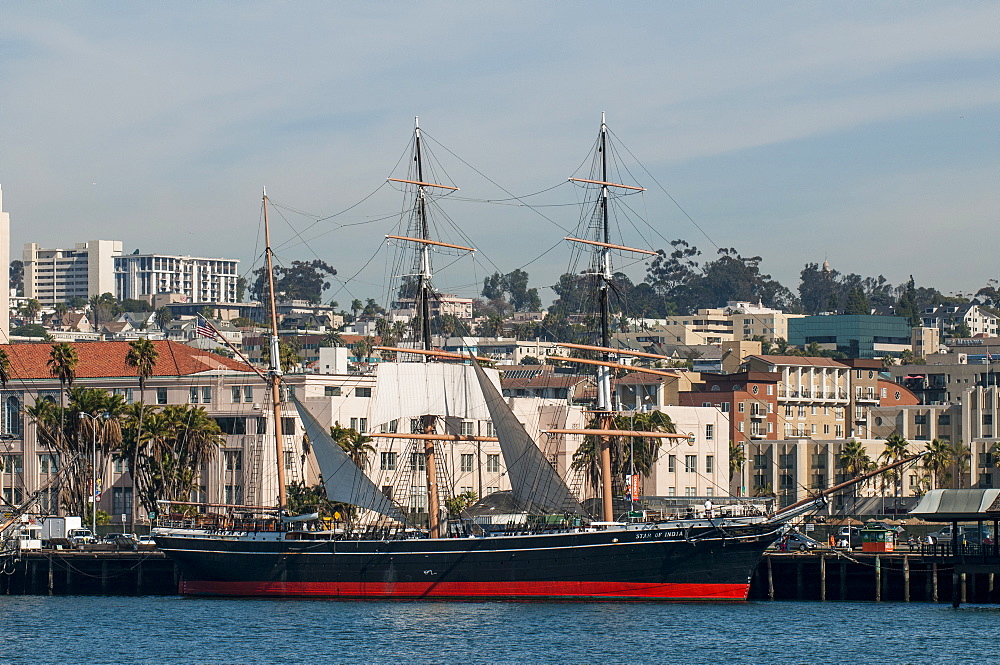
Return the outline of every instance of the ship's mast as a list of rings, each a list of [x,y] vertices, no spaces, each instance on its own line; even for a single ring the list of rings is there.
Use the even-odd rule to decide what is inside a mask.
[[[282,433],[282,414],[280,390],[282,373],[280,364],[278,332],[273,265],[273,252],[270,240],[266,188],[262,195],[265,238],[265,255],[269,289],[269,303],[271,323],[269,370],[268,376],[271,391],[274,427],[278,490],[278,506],[279,514],[283,511],[287,504],[283,440]]]
[[[609,304],[611,273],[610,247],[600,247],[599,255],[600,263],[600,309],[601,347],[610,348]],[[610,437],[603,435],[600,439],[599,455],[602,483],[602,516],[605,521],[614,521]],[[601,240],[606,244],[610,244],[608,217],[608,200],[609,192],[607,172],[607,130],[604,113],[602,113],[600,144],[602,174],[601,172]],[[597,409],[602,412],[600,417],[601,425],[605,430],[612,429],[613,421],[611,391],[611,368],[606,366],[597,366],[598,400]],[[610,362],[610,354],[605,350],[602,355],[603,362]]]
[[[419,245],[420,259],[418,293],[417,292],[423,349],[427,351],[431,351],[430,310],[431,285],[430,246],[425,242]],[[428,503],[428,537],[437,538],[441,537],[440,510],[437,481],[435,443],[433,439],[425,439],[424,449]],[[425,241],[429,241],[429,223],[427,215],[425,184],[419,184],[417,188],[417,212],[420,238]],[[415,153],[417,182],[424,183],[419,122],[418,116],[415,120]],[[423,434],[434,435],[436,428],[436,415],[426,413],[421,419]],[[430,360],[430,356],[422,356],[425,362]]]

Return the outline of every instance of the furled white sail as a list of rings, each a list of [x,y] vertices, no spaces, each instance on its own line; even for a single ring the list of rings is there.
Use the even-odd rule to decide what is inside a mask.
[[[469,364],[436,363],[382,363],[377,368],[376,391],[371,413],[371,426],[378,426],[403,417],[411,418],[429,415],[477,420],[488,420],[490,416],[483,399],[483,394],[473,369]],[[490,370],[488,381],[495,387],[499,387],[499,376],[495,370]]]
[[[312,444],[314,453],[321,471],[326,494],[329,500],[353,505],[374,511],[405,523],[405,518],[396,506],[381,492],[338,444],[330,436],[328,428],[323,427],[309,411],[292,395],[292,400]]]
[[[522,509],[537,512],[584,514],[584,510],[565,483],[528,434],[523,425],[513,413],[500,392],[479,365],[473,361],[487,407],[493,422],[494,430],[499,441],[514,499]]]

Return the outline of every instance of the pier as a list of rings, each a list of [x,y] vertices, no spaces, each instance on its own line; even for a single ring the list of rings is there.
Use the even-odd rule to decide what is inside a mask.
[[[123,551],[119,552],[64,550],[42,550],[22,553],[19,557],[6,560],[0,572],[0,595],[175,595],[178,587],[179,573],[174,564],[158,551]]]
[[[880,554],[837,551],[819,551],[810,553],[766,553],[752,577],[749,599],[756,600],[861,601],[950,602],[956,606],[962,603],[1000,603],[999,579],[1000,566],[974,565],[946,554],[897,552]]]

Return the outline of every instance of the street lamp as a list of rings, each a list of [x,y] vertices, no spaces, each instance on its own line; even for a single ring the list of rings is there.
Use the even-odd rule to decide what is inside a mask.
[[[97,487],[97,454],[96,441],[98,417],[82,411],[79,415],[81,420],[88,417],[92,422],[92,481],[90,495],[90,499],[92,511],[92,518],[91,522],[92,526],[92,537],[96,539]]]

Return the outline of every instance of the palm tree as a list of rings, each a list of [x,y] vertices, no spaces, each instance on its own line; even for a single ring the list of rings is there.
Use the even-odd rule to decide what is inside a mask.
[[[19,309],[19,313],[27,319],[29,323],[33,323],[35,319],[41,311],[42,308],[40,302],[36,299],[29,299],[23,303]]]
[[[331,438],[348,454],[351,459],[360,469],[365,470],[368,464],[368,455],[376,451],[371,438],[351,428],[342,428],[338,422],[330,428]]]
[[[53,344],[47,364],[51,375],[59,379],[60,383],[60,404],[63,404],[63,392],[66,387],[72,387],[76,374],[76,367],[79,361],[77,353],[74,347],[67,343]]]
[[[5,389],[11,378],[12,370],[12,366],[11,361],[6,349],[0,348],[0,383],[4,389]]]
[[[622,480],[634,468],[637,475],[648,475],[656,461],[663,439],[659,438],[641,438],[616,436],[610,438],[612,487],[615,492],[623,491]],[[668,415],[658,410],[644,413],[628,414],[619,414],[613,417],[610,429],[675,433],[676,428]],[[594,436],[586,436],[583,442],[574,455],[571,470],[584,473],[592,488],[601,487],[600,450],[602,437]],[[589,427],[594,429],[600,426],[600,419],[596,418]]]
[[[165,329],[167,324],[173,319],[173,315],[165,305],[155,311],[154,319],[157,325],[161,330]]]
[[[731,486],[735,476],[739,475],[741,480],[740,485],[742,488],[742,471],[747,459],[746,453],[743,444],[738,442],[729,441],[729,478]]]
[[[351,303],[351,309],[354,319],[356,320],[358,316],[358,312],[364,308],[364,303],[359,299],[353,299]]]
[[[932,479],[932,485],[931,489],[937,489],[940,477],[947,472],[952,460],[953,449],[951,445],[946,441],[935,439],[926,444],[925,451],[923,458],[923,467],[930,475]]]
[[[972,453],[971,449],[960,441],[956,441],[952,447],[953,486],[957,489],[963,489],[965,473],[969,471]]]
[[[331,330],[324,335],[321,345],[332,347],[339,347],[344,345],[344,341],[340,332]]]
[[[364,338],[354,343],[353,347],[358,364],[367,364],[369,358],[375,345],[375,339],[371,336],[365,336]]]
[[[872,465],[872,461],[862,443],[852,439],[843,445],[839,458],[845,474],[851,479],[856,478],[869,470]],[[853,485],[852,490],[855,507],[857,506],[858,485]]]
[[[158,352],[152,342],[146,338],[139,338],[129,343],[129,350],[126,354],[125,359],[126,365],[134,369],[137,373],[141,402],[144,396],[145,381],[153,374],[158,357]]]
[[[909,442],[897,433],[893,433],[886,439],[884,451],[879,455],[879,460],[887,464],[901,460],[909,455],[908,447]],[[901,469],[897,468],[886,472],[882,475],[887,479],[892,481],[895,489],[896,496],[902,495],[902,474]]]

